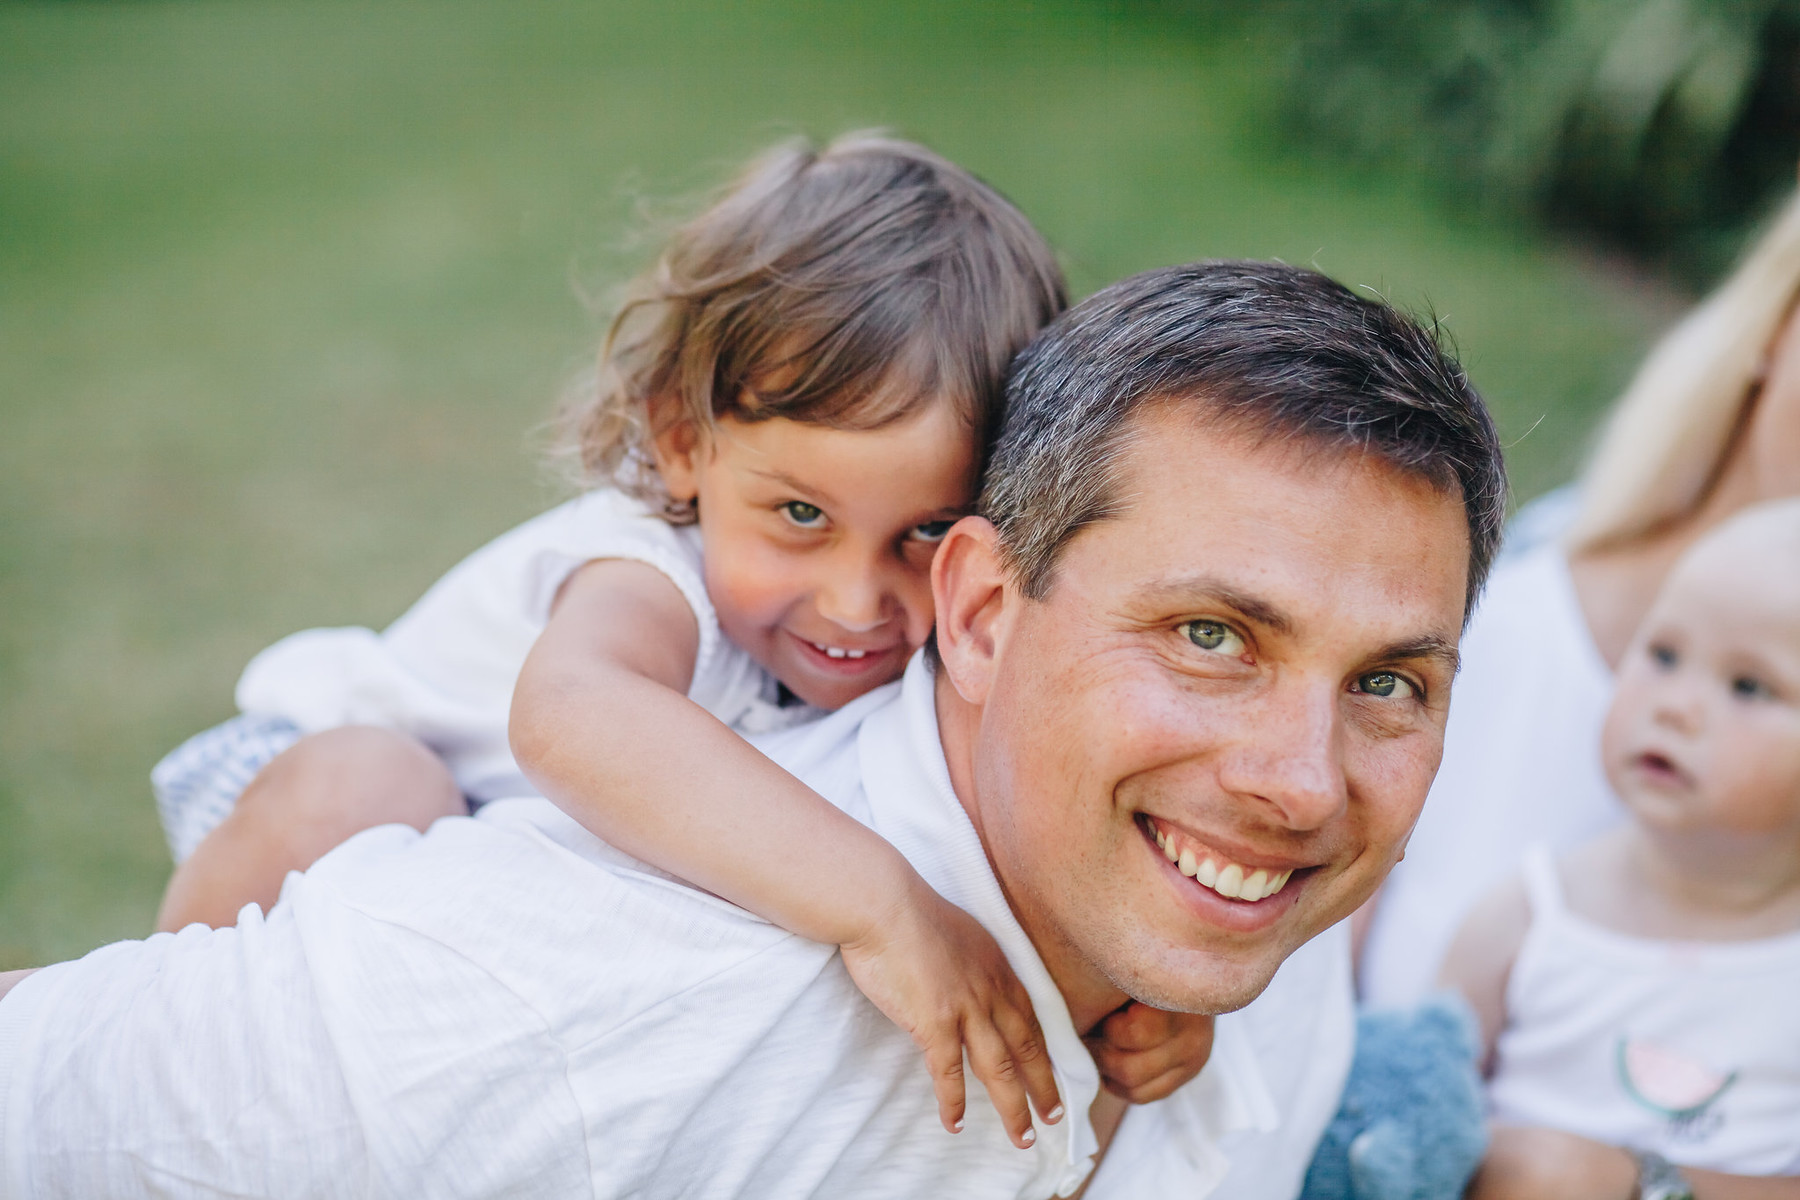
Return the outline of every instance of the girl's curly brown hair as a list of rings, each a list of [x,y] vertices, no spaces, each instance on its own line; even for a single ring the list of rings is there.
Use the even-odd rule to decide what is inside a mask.
[[[818,151],[803,143],[783,144],[759,157],[703,212],[677,229],[654,264],[630,283],[603,342],[596,370],[564,406],[564,448],[578,462],[584,486],[617,486],[679,524],[695,520],[692,505],[672,502],[656,475],[651,442],[657,433],[686,421],[704,434],[723,415],[748,422],[776,417],[846,429],[873,429],[901,419],[936,399],[953,402],[984,445],[1001,404],[1010,359],[1067,304],[1063,276],[1048,245],[1011,202],[966,171],[918,145],[873,134],[851,134]]]

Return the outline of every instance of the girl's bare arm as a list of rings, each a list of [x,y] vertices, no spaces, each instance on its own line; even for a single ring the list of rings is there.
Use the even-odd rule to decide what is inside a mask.
[[[961,1126],[964,1050],[1019,1145],[1031,1141],[1027,1096],[1046,1115],[1058,1108],[1053,1075],[1028,998],[986,930],[931,889],[890,844],[806,787],[687,697],[698,649],[698,623],[674,584],[647,564],[611,560],[589,564],[568,580],[520,675],[513,700],[509,735],[518,764],[547,797],[608,842],[809,939],[840,945],[857,986],[925,1049],[947,1127]]]

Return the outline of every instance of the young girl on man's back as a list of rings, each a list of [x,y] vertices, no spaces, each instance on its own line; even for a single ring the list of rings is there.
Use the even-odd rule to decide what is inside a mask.
[[[1473,911],[1446,961],[1445,980],[1466,992],[1481,1019],[1489,1056],[1491,1105],[1502,1130],[1473,1196],[1561,1195],[1550,1173],[1578,1169],[1589,1195],[1629,1197],[1635,1169],[1639,1196],[1731,1196],[1738,1176],[1800,1176],[1800,499],[1749,508],[1696,544],[1677,565],[1624,658],[1602,740],[1607,777],[1634,818],[1628,825],[1556,861],[1540,847],[1528,859],[1522,876]],[[1547,1140],[1537,1130],[1555,1130],[1584,1139]]]
[[[609,842],[814,940],[838,944],[857,984],[924,1047],[947,1126],[961,1125],[963,1049],[1020,1146],[1033,1140],[1026,1095],[1049,1121],[1061,1114],[1049,1065],[1025,993],[987,933],[930,889],[892,847],[781,770],[738,736],[832,709],[895,679],[933,627],[929,569],[937,541],[970,504],[1009,359],[1066,301],[1051,252],[1017,209],[967,173],[915,145],[853,136],[818,154],[786,148],[759,161],[708,210],[677,232],[654,267],[634,283],[608,335],[593,390],[570,412],[574,443],[593,491],[514,530],[460,564],[387,631],[313,630],[277,643],[249,666],[238,688],[244,716],[187,744],[157,768],[158,794],[177,854],[199,842],[172,880],[159,924],[230,923],[243,903],[272,904],[283,878],[359,829],[396,821],[423,826],[497,797],[541,792]],[[1129,1082],[1205,1061],[1206,1025],[1131,1013],[1100,1064]]]

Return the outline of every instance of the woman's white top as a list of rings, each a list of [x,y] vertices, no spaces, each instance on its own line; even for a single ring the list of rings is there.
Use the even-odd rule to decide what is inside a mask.
[[[1488,1091],[1495,1118],[1505,1123],[1553,1127],[1614,1145],[1654,1151],[1679,1164],[1745,1175],[1800,1175],[1800,932],[1740,942],[1676,942],[1626,936],[1591,923],[1568,911],[1549,849],[1535,846],[1524,863],[1532,922],[1512,968],[1506,992],[1507,1023],[1497,1042],[1496,1071]]]
[[[1526,847],[1541,841],[1559,849],[1570,848],[1625,819],[1601,769],[1600,731],[1613,691],[1612,674],[1592,641],[1561,546],[1550,539],[1500,562],[1461,643],[1461,669],[1455,683],[1441,767],[1402,861],[1383,887],[1359,968],[1363,999],[1371,1005],[1396,1006],[1414,1004],[1433,989],[1440,964],[1463,918],[1479,898],[1516,872]]]
[[[699,646],[688,697],[742,733],[781,727],[818,712],[804,706],[780,707],[774,680],[750,656],[723,636],[705,588],[699,529],[673,526],[617,491],[598,489],[540,515],[479,549],[438,581],[412,608],[380,634],[365,628],[314,629],[292,635],[264,650],[248,665],[237,686],[237,703],[244,713],[286,718],[307,734],[347,725],[376,725],[413,735],[434,750],[449,766],[467,796],[477,802],[536,793],[510,754],[507,729],[513,689],[526,656],[546,625],[557,592],[577,567],[598,559],[640,560],[666,575],[682,594],[699,624]]]

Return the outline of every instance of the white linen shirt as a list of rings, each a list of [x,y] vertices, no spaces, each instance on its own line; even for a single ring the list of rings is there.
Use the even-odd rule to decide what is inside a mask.
[[[1085,1177],[1096,1140],[1086,1116],[1098,1075],[1044,966],[1008,908],[976,834],[951,789],[936,730],[932,672],[917,658],[905,678],[817,723],[761,739],[778,762],[893,842],[936,889],[984,923],[1001,945],[1037,1007],[1068,1115],[1021,1152],[978,1094],[958,1136],[941,1130],[929,1077],[913,1044],[857,992],[833,947],[806,941],[614,851],[541,798],[506,799],[419,833],[395,825],[364,832],[289,881],[268,917],[247,906],[236,929],[185,931],[112,946],[28,977],[0,1002],[0,1196],[25,1200],[176,1195],[300,1197],[537,1196],[729,1197],[1046,1196],[1071,1190]],[[1347,948],[1336,930],[1290,958],[1263,999],[1219,1021],[1212,1061],[1173,1097],[1129,1112],[1091,1197],[1205,1196],[1225,1180],[1233,1200],[1290,1200],[1341,1090],[1350,1054]]]

